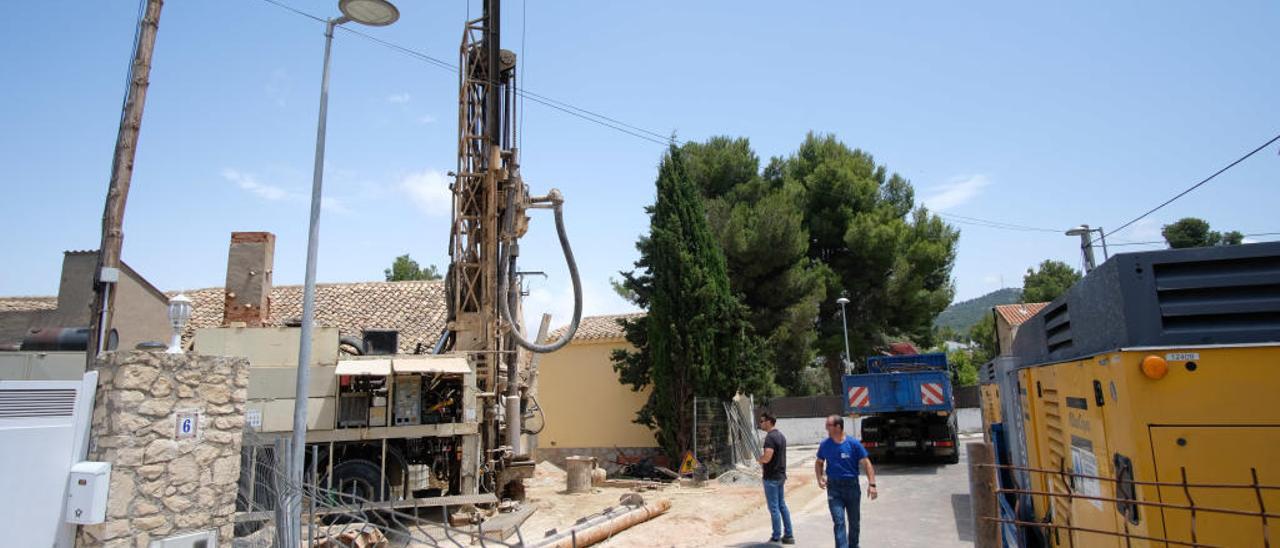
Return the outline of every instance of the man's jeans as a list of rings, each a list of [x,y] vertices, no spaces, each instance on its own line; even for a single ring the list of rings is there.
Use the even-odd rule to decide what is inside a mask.
[[[766,503],[771,517],[772,533],[771,538],[781,538],[780,529],[780,519],[786,536],[793,536],[793,529],[789,511],[784,499],[784,487],[785,479],[779,480],[767,480],[763,480]]]
[[[828,505],[834,524],[835,548],[857,548],[859,544],[860,510],[860,487],[857,479],[833,479],[829,478],[827,488]],[[846,515],[847,517],[847,531],[846,528]]]

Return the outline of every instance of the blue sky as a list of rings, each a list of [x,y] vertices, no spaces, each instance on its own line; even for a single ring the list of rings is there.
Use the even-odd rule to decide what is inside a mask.
[[[748,137],[762,158],[791,153],[809,130],[834,134],[912,180],[922,201],[942,212],[1058,230],[1082,223],[1114,228],[1280,133],[1280,4],[1273,2],[872,3],[592,2],[505,1],[504,47],[521,53],[522,79],[527,89],[657,132],[697,140],[720,134]],[[221,286],[230,231],[265,230],[277,233],[276,284],[301,284],[324,26],[259,0],[167,3],[164,9],[126,221],[124,259],[163,289]],[[37,24],[12,16],[0,21],[0,109],[6,130],[0,133],[7,264],[0,272],[0,295],[56,294],[62,250],[96,248],[138,3],[104,0],[61,5]],[[447,172],[455,166],[457,75],[341,31],[334,44],[320,281],[378,280],[396,254],[444,266],[448,231]],[[523,174],[536,194],[556,186],[567,196],[566,219],[583,271],[588,314],[629,310],[608,288],[608,277],[631,266],[662,147],[528,102],[524,112]],[[1112,242],[1159,240],[1159,226],[1190,214],[1244,233],[1280,232],[1280,158],[1274,145],[1186,198],[1111,238]],[[959,224],[962,234],[955,276],[958,301],[1019,283],[1026,268],[1048,257],[1079,265],[1078,241],[1060,234],[1003,230]],[[477,1],[400,2],[401,22],[365,32],[455,63],[463,19],[480,11]],[[523,245],[522,269],[548,271],[525,306],[567,318],[569,289],[549,214],[539,212]],[[337,14],[336,2],[283,0],[318,16]]]

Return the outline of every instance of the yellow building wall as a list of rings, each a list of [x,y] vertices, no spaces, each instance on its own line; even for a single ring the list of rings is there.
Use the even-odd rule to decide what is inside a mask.
[[[652,430],[633,422],[637,411],[644,405],[651,391],[633,392],[630,387],[622,384],[612,366],[610,355],[614,349],[630,348],[626,342],[616,341],[576,341],[559,351],[542,356],[538,365],[538,400],[545,414],[546,426],[537,438],[539,446],[545,448],[630,447],[656,447]]]

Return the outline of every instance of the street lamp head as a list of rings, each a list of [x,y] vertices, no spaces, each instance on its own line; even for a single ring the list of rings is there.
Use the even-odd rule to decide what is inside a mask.
[[[844,297],[839,297],[836,302],[842,306],[847,304],[851,301],[850,300]]]
[[[192,300],[183,294],[180,294],[170,299],[168,309],[168,314],[172,329],[172,335],[171,342],[166,353],[178,354],[183,353],[181,342],[181,333],[192,314],[193,304]]]
[[[1065,234],[1071,236],[1077,236],[1087,234],[1093,232],[1088,225],[1081,225],[1074,228],[1068,230]]]
[[[339,9],[347,18],[362,24],[372,26],[384,26],[389,25],[397,21],[399,17],[399,11],[394,5],[385,0],[339,0]]]

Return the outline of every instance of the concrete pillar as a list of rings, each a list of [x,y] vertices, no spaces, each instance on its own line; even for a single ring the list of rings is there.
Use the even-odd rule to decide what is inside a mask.
[[[997,485],[993,446],[989,443],[971,443],[966,446],[969,465],[970,493],[973,511],[975,542],[976,548],[1001,548],[1000,530],[999,523],[993,520],[1000,518],[996,489]]]

